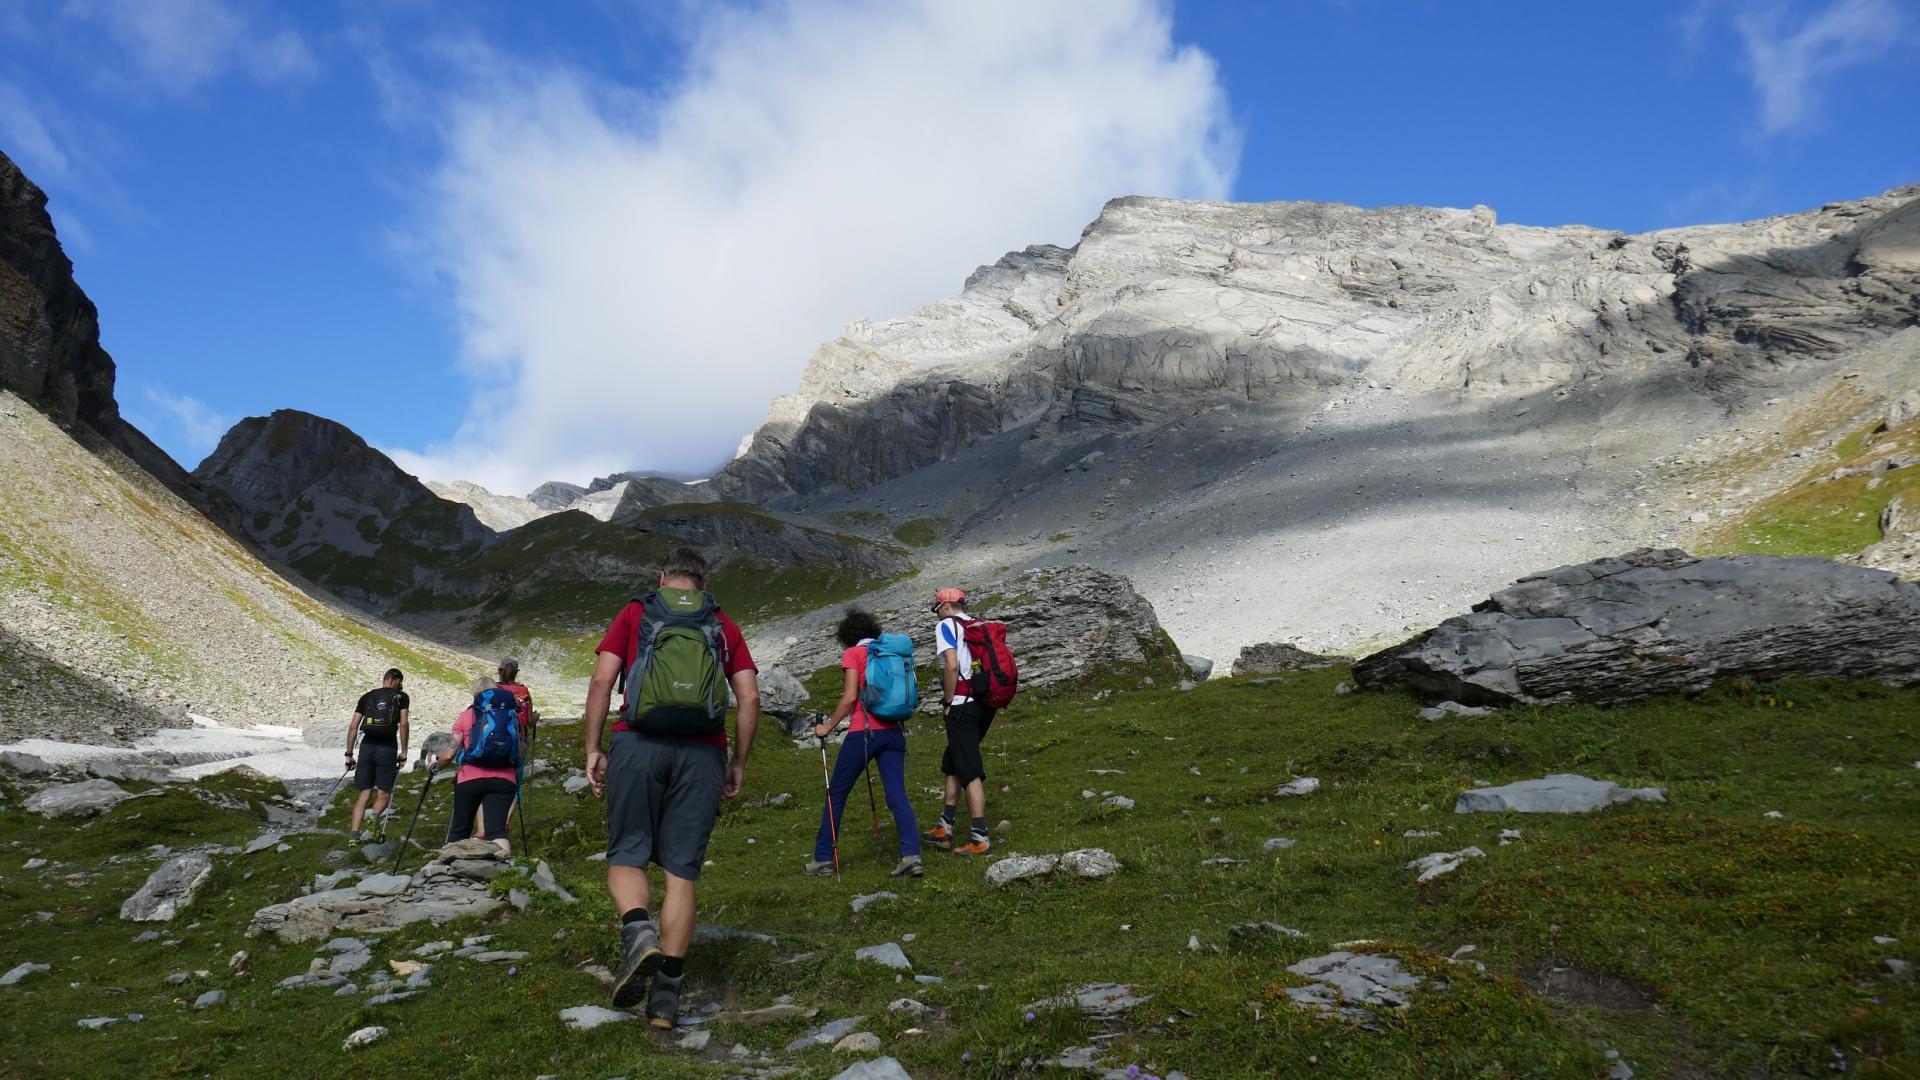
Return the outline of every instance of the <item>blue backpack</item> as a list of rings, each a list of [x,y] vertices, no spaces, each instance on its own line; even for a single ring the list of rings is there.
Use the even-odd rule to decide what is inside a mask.
[[[902,634],[882,634],[868,644],[864,683],[860,692],[860,702],[871,718],[902,724],[911,715],[918,704],[918,693],[914,675],[913,644],[909,636]]]
[[[518,700],[511,692],[491,687],[476,696],[473,703],[474,721],[467,734],[465,746],[456,755],[456,763],[483,767],[516,768],[521,764],[520,735],[520,708]]]

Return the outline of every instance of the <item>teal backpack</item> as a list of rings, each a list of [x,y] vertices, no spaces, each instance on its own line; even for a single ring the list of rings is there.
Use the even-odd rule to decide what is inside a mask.
[[[910,636],[894,633],[881,635],[868,644],[864,683],[860,692],[860,702],[870,717],[898,724],[905,723],[918,705],[918,693],[914,675],[913,644]]]

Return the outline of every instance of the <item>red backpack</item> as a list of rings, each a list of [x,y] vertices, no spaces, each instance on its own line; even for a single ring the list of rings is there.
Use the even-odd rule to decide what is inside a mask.
[[[1016,660],[1006,644],[1006,627],[1004,623],[979,620],[968,620],[962,623],[965,641],[978,669],[971,677],[970,697],[983,702],[990,708],[998,710],[1010,704],[1018,690],[1018,674]]]

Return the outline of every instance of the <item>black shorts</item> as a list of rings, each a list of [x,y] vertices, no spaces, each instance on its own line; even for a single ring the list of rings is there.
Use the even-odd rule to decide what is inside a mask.
[[[977,779],[984,781],[985,773],[980,747],[996,713],[982,702],[970,700],[950,707],[944,718],[948,745],[942,755],[941,768],[943,775],[954,776],[963,786]]]
[[[398,770],[398,742],[378,741],[362,739],[356,751],[357,761],[355,780],[357,790],[364,791],[375,788],[381,791],[391,793],[396,783]]]
[[[513,781],[496,777],[477,777],[455,785],[454,804],[447,835],[448,843],[470,838],[476,809],[481,810],[484,819],[482,839],[508,839],[507,818],[517,792],[517,786]]]
[[[607,783],[608,866],[643,867],[654,862],[674,876],[691,881],[699,878],[711,832],[717,819],[725,780],[726,753],[717,747],[694,739],[643,735],[617,730],[610,741]]]

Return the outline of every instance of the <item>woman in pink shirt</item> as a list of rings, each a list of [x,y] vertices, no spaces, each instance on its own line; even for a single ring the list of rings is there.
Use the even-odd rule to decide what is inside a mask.
[[[447,843],[472,837],[477,810],[483,823],[482,839],[490,840],[504,851],[510,851],[507,817],[517,795],[517,764],[490,766],[463,763],[456,774],[454,804],[447,835]],[[470,705],[453,724],[453,743],[441,753],[434,766],[441,769],[453,763],[459,751],[466,749],[475,737],[476,710]],[[476,699],[496,685],[492,680],[483,678],[476,682]],[[522,716],[519,734],[521,747],[525,745],[525,724]]]
[[[882,633],[876,618],[864,610],[849,609],[837,629],[837,639],[843,647],[844,691],[829,719],[813,729],[816,737],[824,738],[845,719],[850,730],[838,753],[829,787],[831,805],[824,809],[813,858],[802,867],[809,876],[823,876],[835,873],[832,844],[850,792],[870,761],[878,764],[887,803],[894,817],[898,836],[899,861],[889,875],[896,877],[920,877],[923,873],[921,842],[904,779],[906,744],[902,725],[869,715],[859,699],[867,663],[868,645]]]

